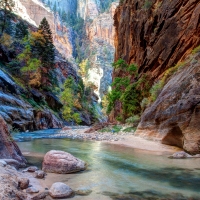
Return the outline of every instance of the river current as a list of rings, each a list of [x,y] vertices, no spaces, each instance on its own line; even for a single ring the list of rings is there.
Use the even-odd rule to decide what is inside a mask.
[[[155,153],[150,153],[148,152],[117,145],[107,144],[102,142],[84,141],[61,138],[53,138],[57,130],[47,130],[43,131],[38,131],[30,133],[26,133],[14,134],[13,136],[22,151],[31,165],[36,165],[41,167],[42,159],[46,152],[50,150],[62,150],[68,152],[81,159],[87,162],[88,166],[86,171],[72,174],[60,175],[52,174],[48,174],[47,179],[49,188],[53,182],[63,182],[70,186],[73,190],[90,191],[88,196],[79,196],[77,195],[71,199],[80,199],[93,200],[100,199],[122,199],[120,200],[131,199],[200,199],[200,159],[196,158],[188,159],[169,159],[167,154]]]

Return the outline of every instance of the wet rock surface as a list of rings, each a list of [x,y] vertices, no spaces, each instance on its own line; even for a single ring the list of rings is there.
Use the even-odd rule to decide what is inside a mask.
[[[51,150],[45,154],[42,166],[42,170],[46,172],[59,173],[63,174],[76,172],[81,171],[86,169],[86,163],[83,161],[75,157],[69,153],[62,151]]]

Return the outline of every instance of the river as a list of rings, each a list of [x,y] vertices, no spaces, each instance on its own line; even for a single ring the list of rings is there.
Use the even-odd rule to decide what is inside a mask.
[[[50,150],[62,150],[68,152],[81,159],[87,162],[88,166],[86,171],[78,173],[62,175],[48,174],[46,180],[48,186],[50,187],[52,183],[57,181],[66,183],[68,185],[74,190],[83,190],[92,191],[89,195],[84,197],[76,195],[73,199],[85,199],[89,200],[104,199],[179,199],[189,199],[191,196],[194,199],[200,199],[200,159],[196,158],[188,159],[169,159],[168,155],[159,153],[150,153],[148,152],[116,145],[108,144],[102,142],[84,141],[61,138],[54,138],[55,130],[48,130],[29,133],[13,134],[13,136],[22,151],[26,156],[30,164],[41,167],[42,159],[45,153]]]

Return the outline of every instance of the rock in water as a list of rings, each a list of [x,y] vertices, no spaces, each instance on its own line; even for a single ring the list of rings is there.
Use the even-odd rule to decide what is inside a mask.
[[[73,190],[70,187],[63,183],[59,182],[55,183],[54,183],[51,187],[49,191],[50,196],[54,198],[60,198],[69,197],[73,194]]]
[[[15,142],[13,140],[9,132],[8,133],[8,128],[6,123],[2,117],[0,115],[0,159],[4,158],[9,159],[14,159],[18,161],[21,165],[22,166],[24,166],[26,161],[24,157],[23,157],[21,152],[19,148]]]
[[[39,170],[35,172],[35,178],[43,179],[45,176],[45,172],[41,170]]]
[[[44,157],[42,170],[46,172],[59,173],[63,174],[76,172],[81,171],[86,169],[86,163],[83,161],[66,152],[62,151],[50,150],[52,151],[47,152],[45,156]]]

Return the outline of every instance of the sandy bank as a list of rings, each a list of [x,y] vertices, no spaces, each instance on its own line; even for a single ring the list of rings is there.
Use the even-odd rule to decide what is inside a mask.
[[[106,141],[106,143],[108,143],[118,145],[127,146],[127,147],[136,149],[141,150],[150,151],[149,153],[157,152],[164,153],[171,153],[183,150],[179,148],[174,146],[170,146],[168,145],[162,144],[158,141],[151,141],[137,136],[131,135],[125,135],[124,134],[123,139],[116,141]]]

